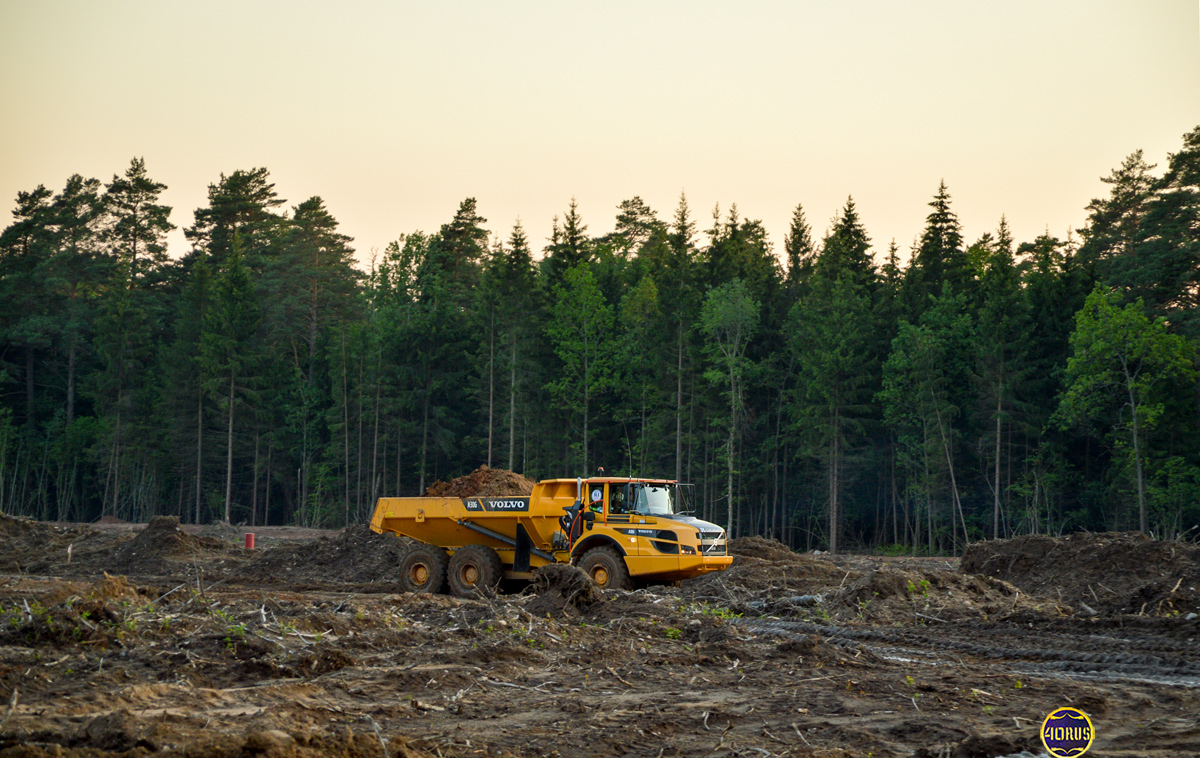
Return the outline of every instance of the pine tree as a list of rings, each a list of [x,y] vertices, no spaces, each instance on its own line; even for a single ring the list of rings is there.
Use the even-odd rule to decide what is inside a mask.
[[[587,228],[579,213],[576,199],[572,197],[561,227],[556,216],[554,231],[549,245],[545,251],[544,265],[546,270],[546,283],[552,293],[554,288],[562,284],[568,270],[592,259],[591,240],[586,236]]]
[[[613,322],[613,307],[604,299],[589,264],[581,263],[567,270],[563,283],[555,288],[555,300],[552,307],[552,319],[546,328],[560,362],[561,374],[548,387],[563,409],[582,415],[582,432],[577,446],[581,452],[582,471],[589,471],[590,457],[591,418],[596,395],[610,384],[613,359],[611,340]]]
[[[874,289],[876,273],[873,259],[870,252],[870,240],[858,216],[853,198],[849,196],[840,216],[835,219],[833,229],[823,242],[822,249],[815,263],[816,271],[831,281],[845,277],[851,278],[853,286]]]
[[[240,401],[254,397],[256,370],[259,359],[255,353],[254,338],[260,320],[251,273],[243,259],[240,235],[234,235],[232,247],[213,285],[211,306],[204,313],[204,328],[200,346],[207,380],[207,389],[224,413],[226,424],[226,451],[224,491],[224,523],[230,523],[231,514],[236,410]]]
[[[1138,150],[1126,158],[1118,169],[1114,169],[1108,177],[1102,177],[1101,181],[1111,186],[1110,195],[1107,199],[1094,198],[1087,206],[1088,222],[1080,231],[1084,241],[1079,252],[1082,265],[1092,281],[1104,281],[1117,286],[1124,286],[1128,283],[1122,281],[1133,261],[1141,223],[1146,214],[1146,205],[1151,196],[1155,181],[1152,171],[1154,166],[1145,164],[1142,151]]]
[[[157,199],[166,186],[148,178],[143,158],[135,158],[123,176],[117,176],[106,186],[104,198],[108,219],[105,237],[118,260],[128,268],[131,281],[136,282],[145,277],[149,271],[164,264],[167,259],[166,235],[176,227],[169,222],[171,207],[158,204]]]
[[[928,307],[930,299],[939,297],[943,290],[943,285],[948,284],[953,293],[965,292],[972,276],[969,260],[964,249],[960,222],[950,207],[950,197],[944,181],[939,184],[937,193],[929,205],[933,210],[927,217],[925,226],[920,242],[908,271],[905,298],[910,317],[915,319]]]
[[[286,202],[277,195],[266,168],[256,168],[249,170],[237,170],[228,176],[222,173],[218,182],[208,186],[208,206],[196,210],[194,224],[183,232],[195,249],[204,250],[212,257],[214,266],[223,265],[223,258],[231,252],[235,233],[240,237],[246,263],[254,270],[262,266],[261,257],[267,255],[273,242],[278,239],[284,220],[274,209]]]
[[[870,414],[878,366],[874,352],[870,293],[848,274],[835,279],[819,274],[810,281],[809,294],[799,300],[793,308],[788,322],[789,346],[796,364],[797,387],[791,409],[792,419],[802,431],[804,445],[811,456],[824,462],[827,475],[828,512],[828,548],[831,553],[838,553],[843,493],[848,475],[847,459],[853,447],[862,440]]]
[[[979,302],[976,339],[976,376],[980,391],[980,415],[990,419],[994,432],[991,488],[993,497],[992,522],[992,538],[1001,538],[1002,476],[1001,472],[1004,423],[1011,425],[1022,404],[1022,391],[1031,370],[1026,358],[1026,342],[1031,327],[1025,298],[1021,290],[1021,281],[1012,250],[1012,239],[1006,221],[1002,216],[995,240],[989,238],[980,247],[984,252],[978,291]]]
[[[45,286],[53,248],[51,231],[52,217],[52,193],[40,184],[34,191],[17,193],[17,207],[13,210],[14,221],[0,237],[0,336],[6,344],[19,348],[21,364],[12,367],[13,371],[0,370],[0,380],[12,374],[23,377],[24,421],[25,428],[32,429],[37,422],[37,354],[51,345],[50,325],[44,316],[48,295]],[[0,361],[10,351],[0,351]]]
[[[785,285],[789,298],[793,301],[799,297],[803,291],[803,287],[810,277],[815,265],[816,253],[810,227],[805,218],[802,206],[798,203],[794,210],[788,232],[785,237],[784,247],[787,267]]]
[[[706,297],[701,317],[702,329],[708,341],[706,349],[714,366],[704,376],[715,385],[724,384],[728,389],[729,405],[728,434],[723,451],[726,463],[727,483],[726,491],[727,513],[727,529],[732,537],[734,533],[734,476],[736,469],[737,444],[741,422],[740,414],[744,399],[746,376],[750,368],[745,356],[746,348],[758,329],[760,305],[752,297],[746,284],[739,279],[735,279],[710,291]]]

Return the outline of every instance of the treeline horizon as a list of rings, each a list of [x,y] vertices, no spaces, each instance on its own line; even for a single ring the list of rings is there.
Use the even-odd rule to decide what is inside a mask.
[[[766,535],[801,549],[958,553],[968,541],[1033,533],[1139,530],[1161,538],[1195,538],[1200,524],[1200,394],[1197,383],[1200,280],[1200,126],[1159,171],[1135,151],[1105,179],[1110,195],[1083,203],[1089,217],[1078,237],[1014,240],[1003,215],[993,231],[967,242],[944,182],[934,192],[922,234],[904,256],[894,241],[877,257],[851,196],[819,240],[798,203],[778,255],[760,221],[741,218],[736,204],[699,221],[683,196],[666,220],[636,196],[618,205],[614,232],[592,237],[573,198],[538,257],[520,224],[494,234],[469,197],[438,231],[401,233],[364,271],[320,196],[287,208],[263,167],[221,174],[184,233],[191,250],[176,260],[166,255],[171,211],[141,158],[107,183],[73,174],[57,193],[42,186],[18,194],[12,222],[0,235],[0,512],[43,520],[92,521],[106,515],[139,522],[164,513],[195,523],[221,521],[335,527],[369,520],[376,497],[419,494],[430,484],[487,465],[541,478],[587,476],[601,465],[610,473],[694,482],[697,514],[727,526],[732,536]]]

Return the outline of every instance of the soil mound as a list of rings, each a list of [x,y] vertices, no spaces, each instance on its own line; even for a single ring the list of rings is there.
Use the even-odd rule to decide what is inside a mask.
[[[888,566],[881,566],[849,583],[832,595],[828,605],[834,616],[840,619],[888,623],[907,623],[919,619],[947,621],[1008,615],[1018,610],[1038,612],[1039,605],[1032,599],[1025,597],[1011,584],[988,576],[966,575],[943,570],[903,570]],[[1053,605],[1040,609],[1048,612],[1054,611]]]
[[[525,606],[528,612],[538,617],[553,616],[579,615],[601,600],[601,594],[584,571],[574,566],[555,563],[538,568],[530,588],[537,596]]]
[[[89,527],[79,526],[64,527],[17,518],[0,513],[0,571],[43,573],[46,566],[54,562],[66,562],[68,558],[67,550],[75,543],[99,536],[99,532]]]
[[[786,659],[793,662],[805,664],[811,668],[822,668],[826,666],[855,667],[886,665],[885,661],[867,649],[860,646],[852,646],[848,648],[839,647],[828,643],[817,635],[807,635],[798,639],[788,640],[776,646],[769,657]]]
[[[189,535],[182,531],[178,516],[156,516],[135,537],[119,546],[113,554],[110,566],[117,571],[140,574],[173,574],[179,561],[185,561],[191,556],[208,552],[229,552],[229,546],[219,540]]]
[[[428,497],[484,497],[529,496],[532,492],[535,482],[519,474],[507,470],[490,468],[486,465],[480,467],[468,475],[445,482],[439,480],[430,485],[423,494]]]
[[[215,521],[201,528],[200,536],[219,540],[224,542],[237,543],[242,542],[244,532],[249,530],[220,521]]]
[[[782,543],[776,540],[759,536],[752,536],[748,537],[741,537],[731,540],[728,545],[728,551],[730,555],[750,557],[776,562],[789,563],[797,563],[802,562],[806,556],[796,553]]]
[[[763,596],[816,594],[837,586],[847,575],[858,576],[859,572],[842,570],[823,559],[791,552],[779,543],[761,538],[740,538],[731,543],[730,552],[738,549],[775,551],[780,548],[786,552],[778,559],[768,559],[745,554],[735,554],[733,562],[727,570],[711,573],[682,583],[682,593],[685,597],[704,598],[718,598],[741,602]]]
[[[258,556],[241,567],[235,574],[235,578],[274,585],[300,583],[395,584],[398,578],[397,567],[402,556],[413,541],[408,538],[372,532],[366,524],[349,526],[334,538],[323,537],[305,544],[287,544],[263,550]]]
[[[1063,538],[1035,535],[971,544],[961,558],[960,571],[1002,579],[1029,593],[1040,594],[1074,606],[1083,615],[1107,615],[1127,613],[1169,615],[1200,611],[1200,546],[1186,543],[1153,540],[1141,533],[1076,533]]]

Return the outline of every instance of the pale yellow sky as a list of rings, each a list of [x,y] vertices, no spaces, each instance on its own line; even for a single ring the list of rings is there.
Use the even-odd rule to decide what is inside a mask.
[[[186,227],[220,173],[265,165],[289,206],[320,194],[364,259],[403,232],[436,230],[467,196],[475,196],[492,232],[506,236],[519,215],[538,250],[573,195],[592,235],[610,231],[618,202],[638,194],[668,220],[683,189],[701,228],[707,227],[714,202],[763,221],[778,252],[794,205],[802,203],[818,238],[851,193],[880,256],[892,237],[906,250],[923,225],[929,199],[945,178],[969,242],[1007,217],[1019,242],[1081,226],[1087,200],[1106,191],[1099,180],[1136,148],[1159,165],[1200,122],[1200,24],[1197,0],[982,2],[699,2],[337,2],[73,2],[0,0],[0,196],[7,225],[17,192],[42,184],[56,191],[76,172],[108,181],[135,156],[145,157],[150,176],[167,184],[173,223]],[[179,231],[170,238],[173,256],[186,250]]]

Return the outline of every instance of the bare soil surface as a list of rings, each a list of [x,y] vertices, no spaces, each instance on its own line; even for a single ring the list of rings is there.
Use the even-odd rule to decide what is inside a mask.
[[[189,533],[169,518],[124,531],[35,523],[0,516],[0,757],[19,756],[381,756],[1040,756],[1038,728],[1050,711],[1069,704],[1088,712],[1098,732],[1092,755],[1175,756],[1200,753],[1200,627],[1194,546],[1101,534],[1068,538],[1039,552],[1018,540],[972,546],[959,570],[951,560],[799,555],[760,537],[732,541],[732,569],[669,587],[600,592],[571,566],[550,567],[524,593],[470,599],[399,593],[392,578],[405,541],[352,527],[331,536],[308,534],[248,552],[238,536],[225,539]]]

